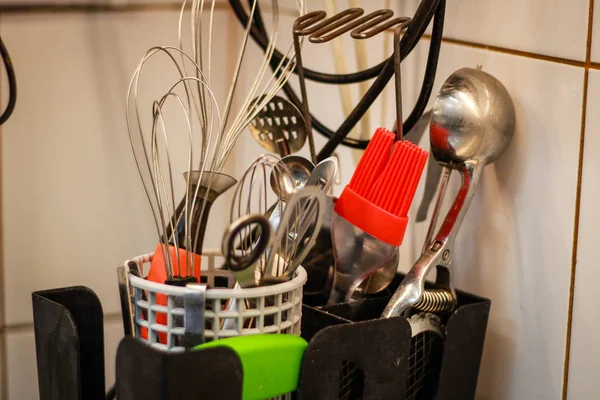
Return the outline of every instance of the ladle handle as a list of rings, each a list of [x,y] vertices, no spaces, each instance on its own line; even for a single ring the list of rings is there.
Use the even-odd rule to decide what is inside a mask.
[[[456,196],[454,201],[434,239],[432,244],[438,243],[444,247],[451,247],[454,240],[470,204],[485,164],[475,160],[470,160],[459,166],[459,170],[462,176],[462,181],[461,186]]]
[[[438,186],[438,194],[434,210],[432,216],[424,242],[422,252],[427,248],[431,246],[434,233],[436,228],[440,210],[444,199],[449,180],[451,169],[447,167],[443,167],[441,173],[441,177],[440,182]],[[430,162],[434,162],[431,159]]]

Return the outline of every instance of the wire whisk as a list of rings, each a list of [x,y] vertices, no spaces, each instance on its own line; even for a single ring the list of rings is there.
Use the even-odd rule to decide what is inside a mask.
[[[179,270],[180,248],[197,255],[201,254],[210,209],[216,198],[235,184],[236,180],[222,172],[239,136],[254,117],[287,81],[295,66],[292,43],[283,59],[271,70],[271,62],[278,38],[279,20],[278,0],[271,0],[273,29],[269,39],[269,45],[258,70],[252,73],[254,80],[248,92],[239,91],[240,72],[248,66],[244,62],[252,19],[245,25],[233,73],[230,79],[213,68],[214,36],[219,27],[214,23],[216,1],[193,0],[189,11],[185,0],[180,11],[178,31],[178,46],[153,46],[143,57],[135,71],[129,87],[127,101],[127,122],[130,140],[137,168],[150,204],[160,242],[165,248],[164,260],[167,279],[194,274],[196,257],[188,257],[184,251],[185,272]],[[170,65],[160,76],[168,76],[169,71],[174,74],[173,84],[145,105],[139,100],[147,94],[148,86],[140,84],[142,73],[151,61],[161,56]],[[225,102],[220,105],[212,87],[214,82],[221,82],[230,82]],[[188,21],[191,27],[191,37],[184,36],[183,27]],[[300,15],[305,11],[304,0],[296,1]],[[258,5],[258,0],[252,0],[250,6],[252,17]],[[142,113],[151,111],[152,119],[144,118]],[[183,173],[184,179],[180,180],[177,173]],[[189,51],[185,44],[191,44]]]

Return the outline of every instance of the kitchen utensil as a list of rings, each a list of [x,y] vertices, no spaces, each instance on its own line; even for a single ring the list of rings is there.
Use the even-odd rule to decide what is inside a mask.
[[[360,299],[370,295],[378,293],[386,289],[395,277],[397,273],[399,262],[399,249],[397,249],[387,263],[377,270],[364,280],[361,283],[356,289],[352,296],[352,298]]]
[[[224,233],[222,244],[222,253],[225,257],[225,265],[232,273],[236,280],[234,289],[255,287],[260,286],[263,276],[260,260],[270,243],[271,235],[271,226],[267,218],[262,214],[248,214],[240,217],[231,223]],[[231,319],[221,321],[221,329],[234,329],[236,321]],[[237,310],[239,299],[229,299],[224,310]],[[247,309],[252,306],[248,301],[244,301],[243,309]],[[254,322],[249,320],[248,324]]]
[[[439,54],[444,22],[445,0],[421,1],[411,23],[411,27],[403,38],[403,59],[410,53],[424,33],[427,27],[433,25],[425,75],[415,107],[406,121],[405,130],[410,130],[424,110],[429,98],[435,77],[436,68]],[[369,141],[345,137],[350,130],[369,108],[387,84],[393,73],[392,64],[389,59],[365,70],[343,74],[337,74],[326,73],[305,68],[298,62],[298,70],[302,70],[303,78],[314,81],[331,84],[349,84],[365,81],[380,76],[347,119],[343,129],[338,130],[333,148],[340,142],[350,147],[364,149]],[[294,24],[294,32],[298,31],[300,38],[315,31],[313,24],[322,24],[321,19],[327,15],[322,11],[322,17],[315,12],[306,14],[306,18],[296,20]],[[267,25],[263,24],[256,24],[251,31],[251,35],[261,49],[266,50]],[[237,18],[242,24],[246,24],[249,18],[248,13],[240,0],[230,0],[229,2]],[[335,132],[312,116],[314,128],[328,138],[333,136]],[[283,89],[290,100],[303,110],[302,105],[294,90],[288,82]],[[331,155],[331,150],[319,158],[323,159]],[[345,23],[353,23],[354,19],[345,19]],[[256,10],[257,16],[260,20],[260,11]],[[381,18],[374,23],[382,23]],[[430,23],[435,13],[433,24]]]
[[[212,186],[216,175],[209,175],[203,185],[193,186],[192,177],[195,133],[189,124],[187,130],[166,130],[167,122],[162,110],[165,105],[178,107],[187,115],[185,106],[176,90],[187,85],[192,78],[183,78],[177,81],[166,94],[152,104],[152,120],[150,132],[143,130],[138,95],[139,75],[148,58],[160,50],[150,50],[140,63],[132,79],[128,92],[127,123],[129,136],[133,154],[152,212],[160,244],[157,248],[158,253],[149,275],[152,280],[162,283],[166,281],[177,283],[197,282],[199,278],[199,265],[195,265],[198,257],[185,257],[186,265],[179,266],[179,262],[182,258],[178,253],[193,249],[192,242],[199,234],[191,218],[198,210],[198,202],[201,186],[205,186],[209,191]],[[175,210],[175,188],[176,184],[173,170],[184,172],[185,183],[183,204],[179,219],[170,218]],[[187,153],[185,159],[175,157],[170,150],[172,142],[183,141]],[[205,87],[210,99],[215,99],[209,88]],[[206,122],[212,127],[214,123],[212,119]],[[181,234],[173,235],[177,228]],[[198,85],[203,86],[204,82],[198,81]],[[206,208],[204,200],[201,208]],[[170,256],[175,252],[175,260]],[[161,264],[156,261],[165,262]]]
[[[192,59],[198,67],[195,71],[195,76],[204,79],[210,87],[215,77],[220,84],[229,80],[218,72],[233,71],[225,102],[221,107],[220,129],[214,138],[215,145],[211,146],[210,140],[203,142],[204,150],[212,148],[213,152],[202,151],[210,157],[207,170],[219,172],[233,149],[238,137],[260,111],[268,104],[290,77],[295,67],[295,58],[290,56],[294,49],[290,42],[283,60],[274,61],[274,49],[283,36],[279,35],[280,24],[278,2],[273,3],[271,23],[272,33],[266,39],[266,50],[256,71],[251,69],[254,79],[246,92],[238,88],[240,72],[249,70],[255,63],[255,58],[245,57],[250,31],[255,22],[253,19],[259,7],[257,0],[251,0],[248,5],[250,17],[245,25],[233,68],[216,71],[212,64],[214,44],[212,38],[216,33],[215,28],[224,30],[225,26],[214,23],[217,0],[193,0],[191,10],[191,51]],[[180,47],[184,48],[183,24],[186,7],[182,7],[179,25],[179,35]],[[299,14],[304,14],[304,0],[300,0],[296,3]],[[201,99],[204,93],[199,91]],[[207,45],[203,39],[207,38]]]
[[[291,102],[284,98],[275,95],[255,116],[248,127],[254,137],[263,148],[270,152],[278,154],[283,157],[300,151],[306,141],[306,133],[304,120],[302,114]],[[254,99],[258,102],[261,99]]]
[[[335,181],[338,170],[338,162],[337,158],[332,156],[332,157],[327,158],[317,164],[312,171],[306,182],[305,186],[316,186],[322,190],[326,194],[329,192]]]
[[[224,173],[205,171],[192,171],[184,173],[184,178],[191,183],[191,189],[195,194],[186,206],[186,198],[182,199],[175,212],[173,218],[173,222],[167,226],[167,237],[177,236],[179,239],[179,243],[185,243],[186,235],[186,227],[184,223],[184,217],[189,211],[190,231],[194,233],[190,244],[192,252],[196,254],[202,254],[203,243],[208,224],[208,220],[211,208],[218,197],[223,194],[237,183],[234,178]],[[172,225],[175,230],[170,230]]]
[[[237,281],[235,288],[247,288],[280,283],[290,280],[314,244],[322,225],[325,201],[325,195],[315,187],[306,187],[292,194],[284,209],[282,201],[276,204],[276,210],[284,210],[281,219],[273,229],[276,233],[271,239],[271,222],[263,215],[242,215],[226,230],[223,240],[223,250],[228,268],[232,271]],[[238,308],[237,300],[233,299],[224,306],[227,311]],[[232,329],[233,320],[223,322],[222,329]],[[241,309],[248,309],[253,305],[245,301]],[[245,175],[254,176],[254,169],[249,169]],[[237,189],[233,200],[241,198]],[[242,179],[238,188],[242,187],[246,179]],[[232,204],[232,214],[236,204],[235,200]]]
[[[286,169],[292,177],[291,186],[289,180],[285,179],[285,176],[281,176],[277,174],[271,174],[270,182],[273,191],[278,197],[284,201],[290,196],[290,194],[304,187],[310,176],[315,166],[308,160],[303,157],[294,155],[288,155],[290,156],[283,157],[280,162],[284,165]]]
[[[265,154],[260,156],[251,163],[240,178],[239,182],[235,188],[230,209],[230,223],[233,223],[236,219],[248,214],[258,214],[269,215],[272,210],[267,206],[272,203],[275,203],[272,207],[283,209],[283,201],[276,193],[284,192],[295,186],[294,178],[286,163],[282,163],[278,156],[271,154]],[[271,176],[276,176],[277,180],[268,182]]]
[[[195,347],[194,350],[200,350],[220,346],[228,347],[238,355],[244,372],[242,398],[244,400],[259,400],[271,398],[292,392],[297,389],[300,377],[303,356],[308,344],[303,338],[288,334],[263,334],[261,335],[239,336],[206,343]]]
[[[383,129],[376,131],[348,185],[344,190],[336,203],[331,223],[332,238],[335,260],[335,273],[328,304],[349,300],[359,285],[374,272],[390,262],[398,246],[402,243],[408,220],[408,211],[413,200],[427,157],[427,153],[415,145],[403,139],[403,131],[400,38],[411,20],[400,18],[391,25],[400,24],[395,30],[393,59],[394,63],[396,106],[396,135]],[[367,37],[374,32],[365,26],[352,31],[353,37]],[[314,36],[324,35],[320,30]]]
[[[391,260],[383,267],[374,272],[364,281],[360,285],[355,292],[354,297],[360,298],[368,295],[375,294],[387,288],[396,275],[400,256],[398,251],[395,258]],[[429,110],[420,117],[418,121],[409,132],[405,135],[406,139],[416,145],[419,143],[426,127],[429,125],[431,118],[431,110]],[[426,179],[425,192],[419,208],[419,212],[425,202],[428,207],[429,202],[426,200],[427,192],[427,184],[429,183]],[[430,178],[429,174],[430,170],[428,165],[427,174],[427,179]],[[418,215],[418,211],[416,221],[420,221]],[[429,156],[430,166],[432,156]],[[438,165],[434,159],[433,164]],[[437,184],[437,180],[433,183]],[[308,267],[304,265],[306,269]],[[441,167],[436,168],[441,169]]]
[[[271,226],[267,218],[261,214],[247,214],[234,221],[226,230],[223,237],[222,248],[222,252],[226,259],[226,266],[233,274],[240,287],[245,288],[259,286],[262,276],[254,269],[270,244],[271,232]],[[248,235],[254,236],[250,239]]]
[[[282,163],[277,156],[268,154],[257,158],[245,172],[235,190],[230,212],[231,222],[253,212],[269,216],[273,231],[273,235],[263,255],[251,269],[256,269],[254,281],[249,279],[245,281],[255,285],[270,284],[290,278],[312,247],[321,228],[325,204],[325,196],[322,191],[314,187],[306,187],[290,194],[287,203],[277,196],[274,208],[267,210],[269,202],[267,179],[274,176],[278,179],[270,182],[274,192],[282,192],[282,186],[290,187],[291,176],[286,163]],[[262,232],[266,229],[253,229],[250,223],[243,231],[239,230],[239,245],[235,247],[242,255],[252,253],[256,246],[262,246]],[[231,248],[230,243],[224,243],[225,248]],[[231,237],[226,234],[225,238],[227,242]],[[254,219],[255,226],[259,219]],[[254,273],[247,272],[251,277]],[[249,218],[245,222],[253,220]],[[243,224],[239,221],[235,224]]]
[[[380,127],[374,135],[350,181],[335,204],[331,222],[332,239],[335,258],[335,272],[333,286],[328,303],[333,304],[337,302],[348,301],[359,284],[372,273],[387,263],[393,256],[396,249],[402,242],[408,220],[407,214],[419,181],[427,157],[427,153],[408,141],[399,141],[394,144],[395,134]]]
[[[214,24],[216,1],[193,0],[191,8],[191,48],[189,53],[184,49],[183,25],[188,7],[182,7],[179,22],[179,47],[169,46],[151,48],[143,58],[135,72],[129,87],[127,117],[132,147],[137,166],[150,202],[161,241],[196,253],[200,254],[213,193],[223,193],[216,188],[227,181],[221,189],[230,186],[236,181],[220,173],[240,134],[255,116],[280,89],[290,76],[295,65],[294,59],[287,57],[270,69],[279,25],[279,9],[275,6],[273,10],[273,35],[268,38],[268,49],[263,58],[252,85],[246,94],[237,89],[240,71],[245,67],[244,56],[252,23],[251,17],[244,31],[225,102],[220,107],[211,89],[213,75],[212,60],[214,27],[221,25]],[[166,93],[150,101],[147,106],[152,112],[151,140],[144,139],[145,124],[140,109],[147,110],[146,105],[141,106],[138,98],[141,72],[156,55],[164,55],[171,64],[175,77],[172,86],[166,88]],[[177,171],[177,164],[184,164],[187,173],[184,197],[175,209],[175,191],[173,187],[173,171]],[[186,157],[172,157],[168,139],[172,134],[177,131],[189,150]],[[186,274],[174,273],[169,251],[163,251],[167,257],[166,274],[171,282],[176,275],[190,275],[194,268],[187,265]],[[174,119],[179,119],[184,128],[175,129],[171,125]],[[250,3],[251,16],[257,8],[257,0]],[[300,12],[304,9],[303,0],[297,2]],[[220,73],[218,82],[228,81]],[[293,50],[290,43],[288,54]],[[234,104],[241,106],[234,110]],[[162,143],[157,142],[164,136]]]
[[[273,191],[280,197],[285,200],[289,194],[305,186],[318,186],[323,192],[327,194],[333,185],[338,171],[338,160],[334,157],[330,157],[322,161],[316,166],[313,167],[311,162],[301,157],[294,156],[290,156],[294,158],[284,157],[281,162],[285,164],[293,177],[294,185],[291,187],[276,174],[272,174],[270,180]],[[280,187],[284,189],[283,191],[278,190]],[[300,161],[304,165],[299,165]]]
[[[387,30],[397,24],[402,24],[405,31],[410,19],[405,17],[393,18],[392,10],[377,10],[363,17],[363,9],[348,9],[330,18],[325,19],[325,12],[311,12],[297,19],[294,24],[294,44],[298,47],[299,37],[308,36],[312,43],[324,43],[352,30],[351,36],[356,39],[367,39]],[[415,46],[414,35],[420,35],[424,27],[420,25],[422,18],[429,18],[437,11],[432,32],[432,41],[423,85],[415,108],[405,123],[407,131],[411,128],[423,112],[431,91],[430,83],[435,75],[439,50],[439,43],[442,31],[445,6],[445,0],[436,1],[422,2],[415,15],[411,28],[403,38],[403,59]],[[350,114],[335,133],[328,129],[315,119],[315,128],[330,139],[317,156],[318,161],[332,154],[338,144],[343,143],[356,148],[363,148],[367,145],[364,140],[351,139],[346,137],[348,133],[364,115],[373,101],[378,97],[394,73],[395,60],[389,59],[384,64],[371,69],[380,69],[378,77]],[[301,85],[302,107],[308,127],[312,124],[308,110],[304,72],[302,64],[300,50],[296,47],[299,80]],[[307,70],[306,77],[310,79],[329,82],[332,76],[322,77]],[[345,76],[335,82],[361,81],[359,73]],[[288,86],[284,89],[289,98],[297,105],[298,101]]]
[[[272,246],[267,250],[268,256],[263,284],[272,284],[289,280],[295,271],[299,267],[313,247],[322,226],[325,209],[325,194],[319,188],[312,186],[306,186],[293,194],[285,205],[284,211],[276,231]]]
[[[466,213],[485,165],[494,161],[501,155],[512,139],[515,127],[515,111],[513,102],[506,88],[494,77],[478,69],[464,68],[452,74],[443,85],[435,101],[430,131],[431,148],[436,160],[446,168],[458,170],[462,177],[462,183],[453,203],[438,231],[409,272],[393,296],[383,313],[382,317],[390,317],[400,315],[411,307],[425,311],[440,311],[452,309],[455,304],[456,295],[452,283],[453,244],[460,225]],[[435,267],[437,271],[434,291],[425,291],[424,287],[426,275]],[[438,194],[438,205],[442,202]]]
[[[313,250],[308,256],[302,264],[308,273],[308,279],[304,289],[305,295],[313,295],[329,293],[332,285],[334,263],[333,250],[331,246],[331,235],[330,228],[331,216],[333,209],[333,200],[328,196],[323,226]],[[362,282],[355,292],[356,297],[361,297],[377,293],[385,289],[393,279],[395,277],[399,261],[399,254],[397,254],[381,268],[372,273],[366,280]],[[418,123],[405,135],[408,140],[415,144],[418,144],[426,126],[428,126],[431,118],[431,111],[429,111],[420,118]],[[336,180],[340,173],[340,169],[337,170]]]
[[[325,196],[323,224],[313,248],[306,257],[302,265],[307,271],[309,276],[305,290],[310,294],[320,293],[330,288],[325,287],[329,279],[328,275],[330,269],[333,265],[333,252],[331,246],[330,223],[330,218],[333,207],[333,202],[330,196]],[[298,186],[302,187],[305,185],[318,187],[327,195],[334,182],[339,171],[338,166],[338,160],[334,157],[330,157],[320,163],[314,168],[306,181],[301,181]],[[277,227],[281,218],[281,210],[276,207],[270,215],[270,220],[274,227]],[[275,178],[272,173],[271,180],[272,185]]]

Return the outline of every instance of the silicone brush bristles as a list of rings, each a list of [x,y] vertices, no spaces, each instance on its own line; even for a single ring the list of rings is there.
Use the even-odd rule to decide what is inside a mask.
[[[364,193],[371,187],[381,173],[388,161],[390,156],[390,152],[394,143],[395,135],[383,128],[378,128],[375,133],[362,156],[348,185],[351,189],[360,194]]]
[[[349,185],[355,192],[376,206],[398,217],[403,217],[407,216],[427,160],[428,153],[417,146],[408,141],[401,141],[394,143],[395,134],[381,127],[375,133],[358,165]]]

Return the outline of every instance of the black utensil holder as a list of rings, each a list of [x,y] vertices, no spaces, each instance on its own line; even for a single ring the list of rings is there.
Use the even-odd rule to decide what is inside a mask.
[[[300,389],[306,399],[333,399],[342,398],[379,399],[404,399],[411,351],[411,328],[409,322],[403,318],[378,319],[389,300],[389,290],[388,295],[352,303],[347,303],[330,306],[314,307],[303,305],[302,336],[311,341],[305,354]],[[457,291],[458,307],[445,318],[443,347],[436,394],[432,398],[438,400],[474,399],[490,309],[491,301],[462,291]],[[362,396],[354,390],[352,395],[347,395],[349,381],[362,392]],[[396,286],[403,278],[399,275],[392,286]],[[348,373],[356,376],[347,377]]]
[[[103,330],[103,314],[100,301],[93,291],[83,286],[76,286],[32,293],[33,314],[40,400],[99,400],[105,398],[104,343]]]
[[[298,392],[292,398],[316,400],[349,399],[380,400],[405,398],[411,348],[411,326],[405,318],[378,319],[389,298],[390,290],[379,297],[353,303],[319,307],[303,305],[302,336],[310,342],[304,356]],[[33,293],[34,318],[41,399],[104,399],[104,381],[101,307],[92,291],[86,288],[76,287]],[[234,352],[224,348],[174,354],[156,350],[131,337],[126,337],[120,342],[116,364],[116,395],[119,400],[153,400],[240,399],[243,377],[241,362]],[[458,306],[445,320],[443,350],[435,400],[466,400],[474,398],[491,301],[458,290]],[[393,286],[402,279],[400,275]]]

